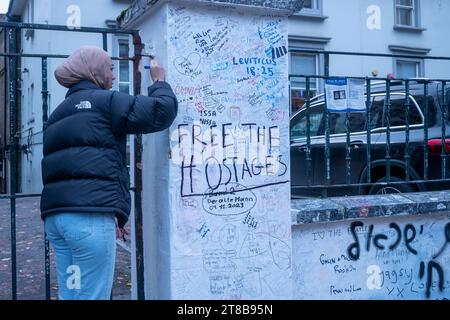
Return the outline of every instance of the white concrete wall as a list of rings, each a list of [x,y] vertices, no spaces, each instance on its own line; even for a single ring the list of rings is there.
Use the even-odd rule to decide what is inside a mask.
[[[399,300],[450,299],[449,267],[450,263],[450,250],[446,237],[450,230],[449,226],[450,213],[433,215],[360,219],[363,225],[355,228],[353,233],[351,227],[352,221],[329,223],[319,223],[293,226],[293,273],[294,299],[310,299],[343,300],[356,299]],[[439,290],[439,282],[442,279],[443,290]],[[351,260],[351,254],[358,256],[356,260]],[[423,262],[424,274],[420,273]],[[376,248],[375,242],[383,246]],[[431,294],[427,297],[427,288]],[[439,275],[439,269],[442,273],[441,279]]]
[[[34,192],[38,193],[42,191],[41,172],[42,146],[42,101],[41,58],[22,58],[22,71],[26,68],[30,71],[22,74],[22,114],[21,121],[22,127],[18,129],[22,132],[21,144],[27,144],[28,131],[32,129],[34,134],[31,147],[28,154],[23,154],[21,163],[22,171],[22,192]],[[70,6],[75,4],[79,7],[81,27],[106,27],[105,20],[110,19],[114,20],[127,5],[126,3],[109,0],[97,0],[93,1],[85,0],[74,1],[66,0],[35,0],[29,1],[22,16],[24,22],[28,22],[30,6],[34,3],[34,19],[30,22],[47,24],[66,25],[69,17],[73,16],[73,11],[66,12]],[[22,34],[22,47],[24,53],[44,53],[69,55],[82,45],[95,45],[102,48],[102,36],[96,34],[63,32],[55,31],[35,30],[34,36],[27,40]],[[53,75],[57,66],[62,63],[63,59],[48,59],[49,114],[63,101],[67,90],[57,83]],[[109,34],[108,39],[109,54],[117,55],[117,48],[112,44],[118,40],[113,36]],[[34,93],[31,98],[28,93],[34,83]]]
[[[254,13],[216,7],[189,7],[173,4],[160,7],[157,14],[147,14],[131,27],[139,28],[144,43],[153,42],[154,52],[167,69],[167,79],[176,92],[179,103],[179,114],[169,132],[144,136],[143,173],[143,209],[144,213],[145,285],[147,299],[289,299],[292,295],[290,283],[291,244],[289,204],[290,192],[287,175],[289,171],[287,55],[279,58],[270,66],[264,65],[273,59],[266,50],[272,46],[279,47],[287,46],[287,26],[284,18],[261,17]],[[192,147],[191,138],[182,137],[183,149],[178,148],[178,126],[191,132],[194,125],[204,134],[204,142],[213,122],[222,136],[222,125],[229,122],[231,128],[247,129],[241,124],[254,122],[253,143],[257,140],[256,127],[278,126],[281,149],[273,140],[273,153],[278,152],[283,157],[273,167],[273,174],[253,174],[248,171],[258,171],[247,157],[249,168],[237,161],[235,177],[232,161],[224,165],[222,156],[213,161],[196,163],[191,176],[189,167],[190,157],[186,156],[183,168],[179,155]],[[268,130],[265,140],[258,145],[261,151],[268,148]],[[220,208],[224,201],[233,201],[234,209]],[[257,62],[245,64],[248,57],[266,60]],[[246,67],[255,67],[255,75],[248,71]],[[149,84],[149,79],[143,79],[143,89]],[[217,187],[213,194],[207,182]],[[246,139],[244,146],[249,147],[250,139]],[[227,178],[227,165],[231,176]],[[236,193],[229,193],[232,186]],[[237,201],[239,196],[247,199]]]

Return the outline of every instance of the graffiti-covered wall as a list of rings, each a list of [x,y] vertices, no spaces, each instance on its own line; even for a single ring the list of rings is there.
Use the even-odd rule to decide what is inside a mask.
[[[171,294],[173,298],[240,299],[289,298],[293,295],[290,284],[291,238],[289,171],[289,106],[287,54],[287,24],[283,17],[263,17],[254,13],[245,13],[232,7],[225,8],[218,6],[188,8],[171,4],[168,8],[168,79],[179,99],[179,114],[170,131],[171,157],[170,165],[171,223]]]
[[[340,222],[299,225],[293,227],[293,271],[294,299],[378,299],[382,300],[403,299],[446,299],[450,298],[450,226],[450,214],[365,219]]]

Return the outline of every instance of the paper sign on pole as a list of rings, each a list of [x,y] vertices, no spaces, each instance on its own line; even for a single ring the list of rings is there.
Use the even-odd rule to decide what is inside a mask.
[[[357,79],[337,78],[333,78],[325,80],[325,87],[327,102],[327,109],[331,112],[356,112],[365,111],[366,109],[364,94],[364,80]]]

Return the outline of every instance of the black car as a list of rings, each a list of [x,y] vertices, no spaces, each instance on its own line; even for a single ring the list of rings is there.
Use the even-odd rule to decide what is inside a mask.
[[[330,152],[330,180],[327,179],[325,151],[325,101],[322,95],[312,99],[310,105],[310,170],[307,169],[307,125],[306,108],[304,107],[292,116],[290,121],[291,139],[291,187],[292,197],[343,196],[348,195],[415,192],[420,191],[450,189],[450,183],[446,181],[431,181],[442,179],[442,123],[445,123],[445,152],[447,156],[450,152],[450,130],[449,121],[450,87],[445,88],[447,104],[443,105],[442,84],[437,82],[429,82],[428,87],[428,137],[426,145],[428,152],[428,176],[424,175],[424,131],[425,112],[424,83],[418,83],[410,85],[409,140],[409,183],[403,183],[406,179],[406,120],[405,109],[406,101],[405,86],[394,82],[391,88],[389,121],[390,131],[389,156],[387,158],[387,123],[385,113],[387,109],[385,84],[371,86],[371,132],[370,136],[371,156],[370,184],[368,180],[367,141],[367,125],[366,112],[349,112],[350,150],[350,175],[347,177],[347,139],[346,112],[337,113],[329,112]],[[446,178],[450,178],[450,161],[446,160],[447,164]],[[388,178],[387,159],[390,159],[390,178]],[[440,108],[444,108],[445,115],[443,120]]]

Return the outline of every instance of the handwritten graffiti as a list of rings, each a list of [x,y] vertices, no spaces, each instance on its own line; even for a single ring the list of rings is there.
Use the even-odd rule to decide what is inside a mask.
[[[264,40],[264,39],[268,41],[270,45],[274,45],[278,43],[283,40],[284,36],[280,33],[279,29],[281,21],[282,20],[277,20],[279,21],[272,21],[268,23],[266,23],[263,27],[259,28],[258,29],[258,34],[260,38],[260,39]]]
[[[234,250],[238,244],[239,242],[239,232],[237,226],[236,226],[232,224],[227,224],[221,228],[219,234],[219,239],[221,247],[226,250]]]
[[[217,30],[208,29],[197,33],[193,36],[193,40],[194,40],[197,47],[197,51],[207,56],[207,57],[214,53],[215,50],[220,51],[230,40],[230,34],[234,27],[234,26],[228,24],[218,28]]]
[[[239,194],[235,193],[235,190],[243,190],[246,188],[244,186],[237,184],[231,184],[229,188],[229,193],[215,193],[211,194],[210,190],[208,190],[203,198],[203,209],[207,212],[214,215],[224,216],[239,215],[244,213],[252,209],[256,204],[257,199],[255,194],[251,191],[240,192]],[[223,190],[227,190],[226,188]]]
[[[352,293],[359,292],[363,289],[354,284],[351,284],[345,287],[337,287],[333,285],[330,286],[330,294],[331,296],[335,295],[339,295],[345,293]]]
[[[274,68],[261,66],[262,67],[247,67],[246,70],[248,75],[255,76],[258,74],[260,74],[266,76],[270,76],[270,77],[274,76],[274,72],[273,69]]]
[[[274,61],[277,57],[278,58],[282,57],[288,54],[288,51],[286,47],[285,46],[281,46],[281,47],[272,48],[272,58]]]
[[[402,242],[410,254],[414,255],[418,255],[418,250],[414,245],[417,241],[417,236],[423,235],[423,225],[420,225],[419,230],[412,224],[407,224],[402,228],[396,223],[390,223],[389,228],[393,237],[390,240],[386,233],[374,234],[374,225],[369,225],[368,229],[364,229],[365,225],[360,221],[356,221],[351,224],[350,229],[354,242],[349,245],[347,249],[347,254],[351,260],[355,261],[359,259],[361,254],[361,250],[360,235],[361,229],[366,231],[365,236],[365,248],[368,253],[371,249],[372,244],[378,251],[389,250],[395,250]],[[447,246],[450,241],[450,223],[447,223],[444,230],[445,241],[440,250],[427,263],[423,261],[420,262],[419,273],[418,275],[421,280],[426,276],[425,293],[426,298],[430,298],[432,288],[434,281],[433,275],[437,274],[438,289],[442,292],[444,289],[444,271],[440,263],[435,260],[440,256]],[[381,285],[382,287],[386,277],[389,281],[393,278],[392,284],[396,284],[399,277],[405,276],[409,278],[409,282],[404,284],[410,284],[412,279],[411,275],[412,271],[401,269],[398,274],[395,270],[391,271],[379,272],[382,276]],[[397,296],[402,297],[404,292],[398,287],[389,287],[388,294],[391,294],[395,288],[397,288],[398,292]],[[373,272],[371,272],[369,277],[373,280]]]
[[[199,196],[210,195],[231,194],[275,185],[288,183],[290,181],[277,181],[250,187],[231,189],[226,188],[231,183],[238,183],[242,180],[254,179],[263,173],[266,175],[276,175],[280,177],[285,175],[287,171],[287,166],[280,154],[276,159],[268,155],[264,164],[259,163],[256,158],[251,161],[244,159],[242,164],[238,164],[235,158],[225,158],[220,161],[216,158],[212,157],[209,158],[204,170],[204,174],[202,177],[209,187],[207,193],[197,193],[194,183],[197,177],[193,177],[196,166],[192,155],[189,163],[182,162],[181,167],[181,178],[180,192],[182,197]],[[210,169],[214,164],[217,169],[218,174],[213,173]],[[273,170],[274,167],[278,167],[276,171]]]
[[[232,261],[236,254],[234,251],[217,250],[207,249],[202,250],[203,258],[203,265],[205,270],[210,273],[217,272],[232,272],[236,270],[236,264]]]
[[[179,57],[174,60],[174,65],[176,70],[181,74],[193,78],[201,74],[203,72],[200,70],[198,70],[199,66],[201,62],[201,58],[199,54],[197,53],[191,53],[189,56],[185,57]]]
[[[411,224],[407,224],[404,228],[403,233],[400,227],[395,223],[391,223],[388,227],[396,232],[394,238],[389,246],[389,250],[393,250],[397,248],[403,239],[406,247],[412,254],[417,255],[417,251],[412,247],[412,243],[416,236],[417,232],[415,227]],[[358,234],[356,231],[356,227],[364,227],[364,223],[359,221],[354,221],[350,227],[351,233],[355,241],[348,247],[347,252],[349,257],[353,260],[358,260],[360,255],[360,244]],[[386,247],[385,242],[388,238],[387,234],[382,233],[373,235],[374,225],[370,225],[369,228],[368,234],[366,238],[366,250],[369,252],[372,244],[378,249],[383,251]],[[421,226],[419,233],[422,234],[423,230],[423,226]]]
[[[278,297],[292,294],[283,280],[288,276],[291,262],[289,204],[279,202],[281,193],[289,198],[288,159],[288,122],[281,123],[288,114],[280,111],[288,105],[289,92],[285,80],[287,76],[287,60],[267,55],[267,48],[287,46],[285,18],[260,16],[256,19],[249,18],[245,12],[235,13],[214,7],[191,9],[171,4],[168,9],[169,18],[167,24],[169,31],[167,43],[170,60],[168,73],[179,103],[179,115],[170,129],[170,187],[178,199],[176,203],[176,215],[174,266],[183,272],[189,269],[189,283],[201,291],[202,296],[222,299],[260,298],[263,293],[274,292]],[[181,297],[188,296],[187,282],[183,277],[172,291]],[[188,253],[193,264],[186,266],[181,262]],[[262,197],[269,192],[273,197]]]
[[[433,280],[433,270],[437,271],[438,277],[438,286],[440,291],[443,291],[444,281],[444,275],[443,270],[439,263],[435,261],[429,261],[427,265],[427,269],[426,270],[427,274],[426,287],[426,297],[430,299],[430,292]],[[422,261],[420,264],[419,276],[422,280],[425,274],[425,263]]]
[[[243,221],[243,224],[250,226],[248,227],[251,228],[256,229],[258,224],[258,223],[254,217],[248,212]]]
[[[235,65],[272,65],[276,67],[277,63],[275,60],[267,58],[249,57],[243,58],[239,58],[233,57],[232,61],[234,66]]]
[[[200,237],[205,238],[209,231],[210,231],[210,227],[209,229],[205,223],[204,223],[198,231],[198,233],[202,236]]]
[[[175,87],[174,91],[177,96],[187,96],[185,95],[194,96],[200,96],[201,92],[201,87],[199,86],[185,86],[179,85]]]

